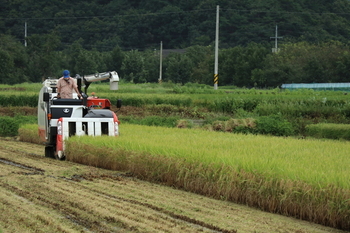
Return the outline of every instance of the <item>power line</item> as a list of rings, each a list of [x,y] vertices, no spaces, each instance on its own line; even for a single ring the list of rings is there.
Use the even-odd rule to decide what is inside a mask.
[[[225,9],[222,11],[232,11],[242,13],[242,12],[251,13],[266,13],[291,14],[305,14],[322,15],[350,15],[350,13],[340,12],[315,12],[305,11],[299,12],[295,11],[291,12],[285,11],[265,10],[245,10],[229,9]]]
[[[152,13],[138,14],[127,14],[115,16],[79,16],[59,17],[54,17],[42,18],[32,17],[34,18],[28,17],[4,17],[0,18],[0,20],[46,20],[75,19],[83,19],[102,18],[116,18],[125,17],[144,16],[155,16],[159,15],[178,14],[188,13],[199,12],[203,12],[214,11],[211,9],[204,9],[200,10],[183,11],[171,12]],[[34,12],[36,11],[31,11]]]
[[[41,18],[35,17],[0,17],[0,20],[54,20],[77,19],[83,19],[102,18],[100,19],[107,18],[119,18],[124,17],[147,16],[153,16],[173,14],[181,14],[199,12],[209,12],[216,13],[211,9],[200,9],[202,10],[179,11],[160,12],[156,13],[156,12],[140,14],[127,14],[115,16],[98,16],[100,15],[92,16],[81,16],[49,17],[45,17]],[[325,15],[350,15],[350,13],[342,12],[319,12],[301,11],[303,12],[294,11],[290,12],[286,11],[264,10],[243,10],[233,9],[227,8],[229,9],[220,9],[220,11],[227,11],[241,13],[263,13],[286,14],[302,14]],[[31,11],[32,13],[36,11]],[[30,13],[28,12],[28,11],[25,13]]]

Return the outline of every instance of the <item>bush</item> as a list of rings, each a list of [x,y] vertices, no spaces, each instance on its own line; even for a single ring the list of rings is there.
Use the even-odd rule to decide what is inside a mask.
[[[9,136],[15,136],[18,134],[19,124],[20,126],[19,121],[14,118],[9,117],[5,116],[6,117],[0,117],[0,136],[4,137]]]
[[[263,116],[257,119],[256,122],[256,132],[259,134],[266,134],[278,136],[289,136],[293,134],[294,132],[292,124],[286,120],[280,115],[273,115],[269,116]]]

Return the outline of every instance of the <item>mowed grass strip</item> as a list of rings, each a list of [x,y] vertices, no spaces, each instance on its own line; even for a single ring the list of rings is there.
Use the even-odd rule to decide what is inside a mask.
[[[67,160],[109,169],[127,171],[142,179],[165,184],[208,196],[240,203],[259,208],[266,211],[287,215],[332,227],[346,230],[350,230],[350,159],[348,155],[349,142],[329,140],[302,140],[290,138],[211,132],[200,130],[179,129],[122,124],[120,137],[72,137],[66,143]]]

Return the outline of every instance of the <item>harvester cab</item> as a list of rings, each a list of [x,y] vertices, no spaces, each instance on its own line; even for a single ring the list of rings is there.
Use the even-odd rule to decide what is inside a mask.
[[[87,89],[92,82],[101,81],[110,79],[110,90],[117,90],[119,79],[117,72],[114,71],[110,72],[100,73],[84,76],[76,75],[75,80],[77,83],[78,89],[83,99],[79,99],[77,93],[73,93],[73,99],[63,99],[57,98],[57,87],[58,79],[52,79],[50,78],[45,80],[39,94],[38,107],[38,121],[39,135],[41,139],[45,144],[45,156],[62,160],[66,158],[65,151],[65,140],[74,135],[79,136],[87,135],[92,136],[99,136],[103,135],[114,136],[119,136],[119,121],[116,113],[110,110],[111,106],[110,100],[93,96],[89,97],[87,94]],[[117,108],[121,108],[121,100],[118,100],[116,104]],[[84,87],[84,93],[82,90]]]

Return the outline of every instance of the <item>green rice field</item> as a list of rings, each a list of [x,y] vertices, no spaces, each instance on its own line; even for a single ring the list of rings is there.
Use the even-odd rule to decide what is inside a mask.
[[[245,170],[246,172],[263,174],[265,176],[283,179],[288,179],[302,181],[318,186],[326,187],[329,185],[334,185],[341,188],[350,189],[350,158],[349,154],[350,142],[344,141],[323,140],[323,141],[313,139],[305,140],[290,138],[273,137],[257,135],[245,135],[215,132],[209,132],[201,130],[179,129],[156,127],[149,127],[127,124],[122,124],[122,136],[115,138],[75,138],[71,140],[87,143],[91,142],[98,147],[98,145],[131,151],[144,152],[154,155],[183,159],[189,162],[202,161],[200,162],[207,165],[212,164],[229,166],[237,170]]]
[[[221,111],[231,117],[250,117],[257,118],[273,114],[281,116],[299,127],[298,134],[293,137],[279,137],[268,135],[245,134],[211,131],[204,128],[174,128],[137,125],[120,122],[120,137],[71,137],[66,143],[67,160],[92,166],[115,170],[125,171],[138,178],[163,184],[215,198],[243,204],[266,211],[282,214],[344,230],[350,230],[350,158],[349,153],[350,141],[342,139],[338,140],[307,138],[303,136],[303,130],[307,125],[321,122],[343,124],[350,124],[350,102],[346,93],[325,91],[316,92],[309,90],[291,91],[261,90],[221,90],[217,92],[198,90],[193,92],[189,88],[183,93],[179,94],[178,89],[184,87],[161,87],[149,84],[139,85],[121,85],[118,92],[108,91],[108,85],[98,84],[89,90],[99,96],[111,99],[112,103],[121,97],[124,106],[134,106],[145,112],[148,106],[166,106],[170,112],[175,109],[168,106],[183,106],[193,109],[207,108],[208,112],[217,114],[219,120]],[[10,106],[35,106],[37,97],[32,87],[22,87],[27,89]],[[36,143],[37,131],[35,126],[22,125],[18,132],[22,140]],[[12,100],[5,94],[11,92],[11,87],[4,87],[0,99],[3,104]],[[201,114],[208,120],[216,114]],[[168,112],[161,117],[169,117]]]
[[[72,137],[67,142],[67,159],[72,161],[105,168],[128,171],[140,178],[161,183],[217,198],[241,203],[260,208],[267,211],[288,215],[342,229],[349,229],[350,223],[350,157],[348,156],[349,142],[345,141],[323,140],[310,139],[306,140],[279,137],[211,132],[200,130],[180,129],[122,124],[121,129],[122,135],[116,138],[102,137]]]

